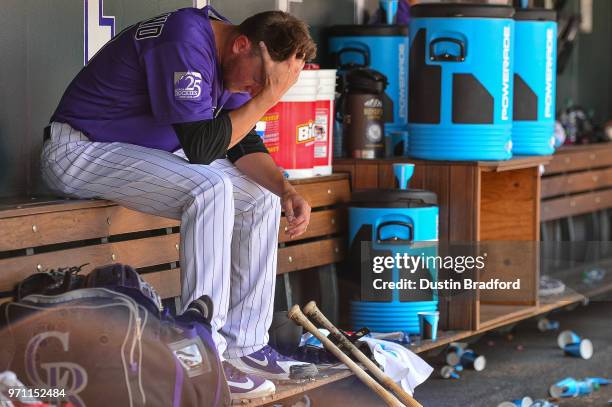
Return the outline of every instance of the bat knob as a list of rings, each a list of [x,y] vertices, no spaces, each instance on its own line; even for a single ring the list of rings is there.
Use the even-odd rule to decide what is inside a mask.
[[[315,301],[310,301],[304,306],[303,311],[306,315],[308,315],[317,310],[317,306]]]
[[[298,315],[302,313],[298,304],[296,304],[292,306],[292,307],[288,312],[288,314],[287,314],[290,319],[295,320]]]

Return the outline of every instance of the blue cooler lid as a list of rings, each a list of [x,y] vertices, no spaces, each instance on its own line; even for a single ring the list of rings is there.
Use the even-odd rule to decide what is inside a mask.
[[[355,207],[378,208],[408,208],[431,207],[437,205],[437,197],[435,193],[430,191],[417,189],[399,190],[401,189],[367,189],[363,190],[356,190],[352,193],[352,197],[350,206]]]
[[[510,6],[487,4],[443,3],[431,3],[429,4],[418,4],[410,7],[410,13],[411,17],[440,17],[444,18],[453,17],[500,18],[512,18],[515,12],[514,8]]]
[[[408,26],[404,25],[334,25],[329,28],[328,33],[329,37],[342,37],[365,36],[407,36],[409,33]]]
[[[557,21],[557,14],[555,10],[540,8],[534,8],[530,9],[517,9],[513,18],[518,21]]]

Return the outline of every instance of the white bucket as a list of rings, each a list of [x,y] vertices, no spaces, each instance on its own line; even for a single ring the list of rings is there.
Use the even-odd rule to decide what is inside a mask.
[[[285,93],[281,99],[282,102],[289,101],[293,101],[314,102],[318,99],[318,91],[317,87],[309,86],[301,86],[297,84],[292,87]]]
[[[314,176],[314,132],[315,110],[318,92],[318,78],[314,75],[315,71],[302,71],[298,80],[282,97],[279,104],[273,109],[278,115],[279,142],[277,151],[273,156],[288,178],[293,179],[308,178]]]
[[[332,69],[317,70],[319,77],[319,81],[317,95],[315,129],[314,130],[315,134],[314,157],[314,174],[323,176],[332,174],[332,159],[334,106],[336,81],[336,70]]]

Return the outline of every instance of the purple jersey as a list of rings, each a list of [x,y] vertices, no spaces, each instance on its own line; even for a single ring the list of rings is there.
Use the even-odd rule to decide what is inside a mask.
[[[410,17],[410,9],[409,11],[410,6],[408,2],[408,0],[400,0],[398,7],[398,10],[396,16],[396,24],[402,25],[406,25],[409,23]]]
[[[232,94],[223,88],[221,70],[216,52],[215,41],[210,19],[228,21],[209,6],[202,9],[190,8],[181,9],[146,20],[127,28],[106,44],[79,73],[66,90],[51,120],[67,123],[74,128],[83,132],[93,141],[108,142],[122,142],[169,151],[174,151],[181,147],[171,124],[212,119],[222,107],[237,108],[249,98],[243,94]]]

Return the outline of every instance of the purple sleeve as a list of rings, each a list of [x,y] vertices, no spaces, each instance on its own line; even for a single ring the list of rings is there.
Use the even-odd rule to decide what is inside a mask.
[[[402,25],[406,25],[409,23],[410,15],[408,0],[400,0],[398,7],[398,10],[396,16],[396,24]]]
[[[154,117],[161,124],[169,124],[213,119],[212,93],[214,64],[212,58],[202,49],[197,49],[194,45],[176,42],[166,42],[146,52],[143,57],[151,106]]]

